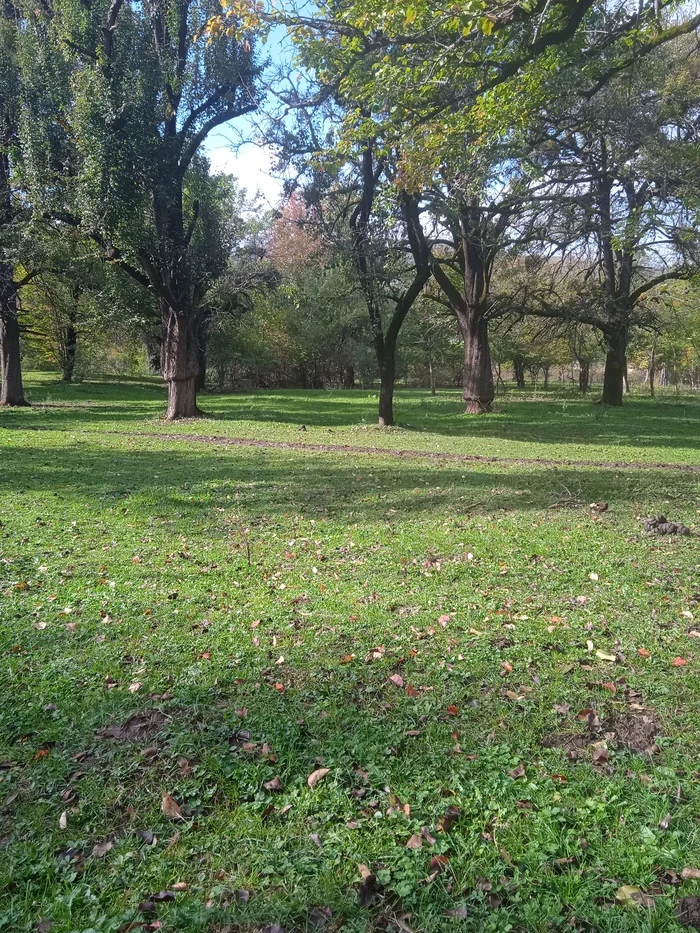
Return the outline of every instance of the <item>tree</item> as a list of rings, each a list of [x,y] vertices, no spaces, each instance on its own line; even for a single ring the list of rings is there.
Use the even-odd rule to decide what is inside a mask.
[[[19,101],[20,94],[17,49],[16,11],[9,0],[2,0],[0,7],[0,406],[22,406],[27,404],[23,389],[21,367],[19,309],[19,290],[23,282],[15,279],[15,266],[17,262],[17,248],[24,235],[26,210],[16,198],[13,186],[13,166],[18,156]]]
[[[221,35],[218,42],[194,41],[219,6],[212,0],[149,0],[142,4],[113,0],[88,4],[72,1],[28,12],[25,63],[28,86],[40,90],[27,98],[37,117],[25,137],[37,168],[31,194],[47,213],[77,226],[100,246],[106,259],[116,263],[157,297],[162,327],[162,374],[168,385],[168,419],[196,415],[196,381],[199,365],[201,310],[212,286],[227,264],[225,239],[215,228],[221,217],[216,181],[211,180],[200,148],[213,129],[258,107],[256,83],[260,70],[254,59],[252,36]],[[57,48],[70,69],[70,83],[64,93],[62,114],[44,112],[42,88],[56,69],[50,67]],[[60,121],[67,138],[71,164],[41,152],[56,136],[36,129]]]
[[[548,241],[555,249],[576,250],[587,281],[587,299],[556,308],[548,307],[542,312],[561,317],[568,315],[599,328],[607,344],[602,403],[616,406],[622,404],[627,348],[632,327],[652,325],[654,308],[644,299],[655,287],[670,280],[690,276],[697,264],[698,234],[693,211],[687,208],[682,198],[685,159],[694,157],[693,136],[688,137],[683,128],[700,104],[697,88],[697,60],[685,61],[682,44],[644,62],[645,67],[614,81],[587,101],[579,102],[564,111],[552,111],[545,123],[536,158],[549,185],[543,184],[547,197],[559,208],[558,219],[549,226]],[[677,75],[667,78],[669,60],[693,75],[693,81],[680,99],[677,93]]]

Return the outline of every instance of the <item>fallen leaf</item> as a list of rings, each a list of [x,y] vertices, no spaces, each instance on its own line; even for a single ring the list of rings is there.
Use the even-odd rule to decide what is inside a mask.
[[[59,819],[59,825],[60,829],[64,830],[67,828],[68,820],[68,811],[63,811]]]
[[[659,822],[659,828],[663,830],[667,830],[670,824],[671,818],[671,814],[667,813]]]
[[[605,745],[600,745],[594,749],[593,753],[592,760],[595,765],[600,765],[610,761],[609,751]]]
[[[274,792],[280,792],[284,789],[281,780],[276,776],[271,780],[263,784],[264,789]]]
[[[450,621],[450,614],[442,614],[438,619],[439,623],[444,629]]]
[[[330,773],[330,769],[326,768],[322,768],[316,770],[309,775],[307,779],[307,783],[310,788],[312,788],[328,774]]]
[[[614,662],[616,659],[615,655],[605,652],[598,648],[595,653],[597,658],[601,660],[607,661]]]
[[[438,829],[444,832],[449,832],[457,821],[461,815],[461,810],[458,806],[451,805],[447,809],[442,817],[438,821]]]
[[[141,688],[142,684],[141,682],[135,682],[131,683],[128,689],[131,694],[132,692],[132,694],[136,692]]]
[[[404,687],[404,681],[402,677],[398,674],[394,674],[389,677],[390,681],[398,687]]]
[[[113,847],[113,842],[106,840],[105,841],[99,842],[95,844],[92,850],[92,855],[95,857],[100,858],[107,854]]]
[[[677,667],[681,667],[687,665],[687,661],[684,657],[676,656],[672,661],[672,666]]]
[[[409,697],[414,698],[419,696],[419,691],[415,688],[409,684],[406,687],[406,693]]]
[[[162,798],[161,805],[161,809],[166,818],[171,819],[184,819],[182,812],[179,805],[169,793],[164,792]]]
[[[614,694],[617,692],[617,688],[614,683],[610,682],[601,682],[600,687]]]
[[[645,658],[649,658],[651,657],[651,653],[648,649],[644,648],[639,648],[637,652],[640,657]]]
[[[649,908],[654,906],[654,898],[642,892],[639,887],[628,885],[624,885],[618,889],[615,896],[616,900],[621,906],[628,907],[636,907],[640,906]]]
[[[446,710],[448,714],[455,716],[459,714],[459,710],[458,706],[454,705],[449,705]]]
[[[521,762],[517,767],[508,772],[508,776],[513,779],[518,779],[525,776],[526,773],[524,765]]]
[[[171,886],[172,890],[178,892],[184,892],[189,890],[189,885],[185,882],[177,882]]]
[[[420,834],[413,834],[408,840],[406,844],[406,848],[409,849],[417,850],[422,848],[423,840]]]
[[[322,847],[322,843],[321,839],[319,835],[315,833],[311,833],[309,837],[314,844],[318,847],[320,848]]]
[[[566,703],[561,704],[555,704],[554,709],[556,714],[562,716],[567,715],[570,709],[570,705]]]
[[[513,672],[513,668],[512,664],[508,661],[503,661],[501,666],[505,672],[511,673]]]
[[[162,890],[151,896],[150,900],[154,903],[159,903],[170,902],[174,901],[176,896],[172,891],[166,890]]]
[[[694,868],[684,868],[681,872],[681,878],[684,880],[700,880],[700,869]]]

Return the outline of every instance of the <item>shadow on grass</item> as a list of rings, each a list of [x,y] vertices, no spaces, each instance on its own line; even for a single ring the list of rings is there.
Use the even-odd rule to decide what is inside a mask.
[[[477,444],[480,438],[555,445],[560,444],[685,448],[700,451],[700,401],[690,398],[653,400],[631,397],[621,409],[606,409],[596,405],[593,398],[572,398],[565,389],[559,399],[552,391],[545,401],[512,396],[498,398],[494,414],[476,417],[464,415],[458,392],[442,392],[434,397],[423,391],[398,389],[396,395],[397,424],[405,430],[474,439]],[[157,419],[165,409],[165,389],[155,380],[104,380],[73,385],[38,383],[31,392],[37,407],[30,413],[0,412],[0,427],[31,426],[64,429],[92,428],[109,423],[126,425],[149,419]],[[339,428],[376,424],[377,395],[373,390],[261,390],[239,395],[202,395],[201,402],[207,417],[192,423],[194,429],[206,431],[213,420]],[[42,406],[42,398],[50,407]]]
[[[614,506],[663,497],[692,499],[698,488],[698,476],[628,469],[608,470],[514,465],[499,467],[434,461],[396,460],[369,455],[196,445],[186,448],[183,442],[167,443],[138,438],[139,447],[129,449],[122,438],[112,446],[104,435],[101,446],[67,443],[44,449],[40,432],[36,434],[36,445],[5,444],[3,452],[3,479],[5,491],[20,496],[24,493],[51,492],[59,498],[91,499],[113,504],[115,499],[146,496],[151,510],[176,511],[184,517],[198,516],[202,509],[238,507],[250,516],[285,514],[291,510],[309,516],[355,515],[354,520],[383,520],[430,513],[439,507],[458,515],[473,512],[545,510],[556,503],[585,505],[602,499]]]

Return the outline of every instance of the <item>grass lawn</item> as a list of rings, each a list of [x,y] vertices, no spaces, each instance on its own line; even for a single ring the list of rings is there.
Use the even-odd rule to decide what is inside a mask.
[[[456,394],[398,393],[399,429],[377,430],[373,393],[271,392],[203,398],[208,418],[172,427],[159,421],[164,391],[147,380],[59,386],[51,375],[28,379],[33,408],[0,413],[0,930],[107,931],[415,931],[682,931],[675,913],[682,898],[700,894],[700,854],[700,577],[700,475],[673,466],[700,465],[700,401],[633,398],[618,412],[575,397],[509,398],[483,419],[463,417]],[[375,454],[212,445],[156,436],[161,432],[377,447]],[[694,528],[692,537],[646,537],[639,518],[661,512]],[[521,458],[510,464],[382,455],[382,448]],[[527,460],[668,463],[663,471]]]

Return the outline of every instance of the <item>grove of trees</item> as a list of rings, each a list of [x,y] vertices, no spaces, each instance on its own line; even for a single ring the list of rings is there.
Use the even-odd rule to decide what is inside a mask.
[[[24,405],[22,363],[54,366],[68,382],[86,368],[149,368],[168,384],[168,419],[197,415],[197,394],[209,384],[222,388],[379,385],[379,424],[394,424],[393,390],[399,378],[429,386],[461,384],[466,413],[487,412],[508,374],[519,386],[566,377],[587,393],[595,365],[602,366],[602,403],[621,406],[630,368],[642,370],[652,395],[659,382],[700,382],[700,6],[674,0],[471,0],[453,8],[422,0],[381,5],[358,0],[279,8],[250,0],[39,0],[0,0],[0,405]],[[274,152],[286,190],[277,208],[266,208],[230,176],[211,174],[206,147],[211,133],[230,122]],[[286,28],[295,56],[267,52],[266,39]]]

